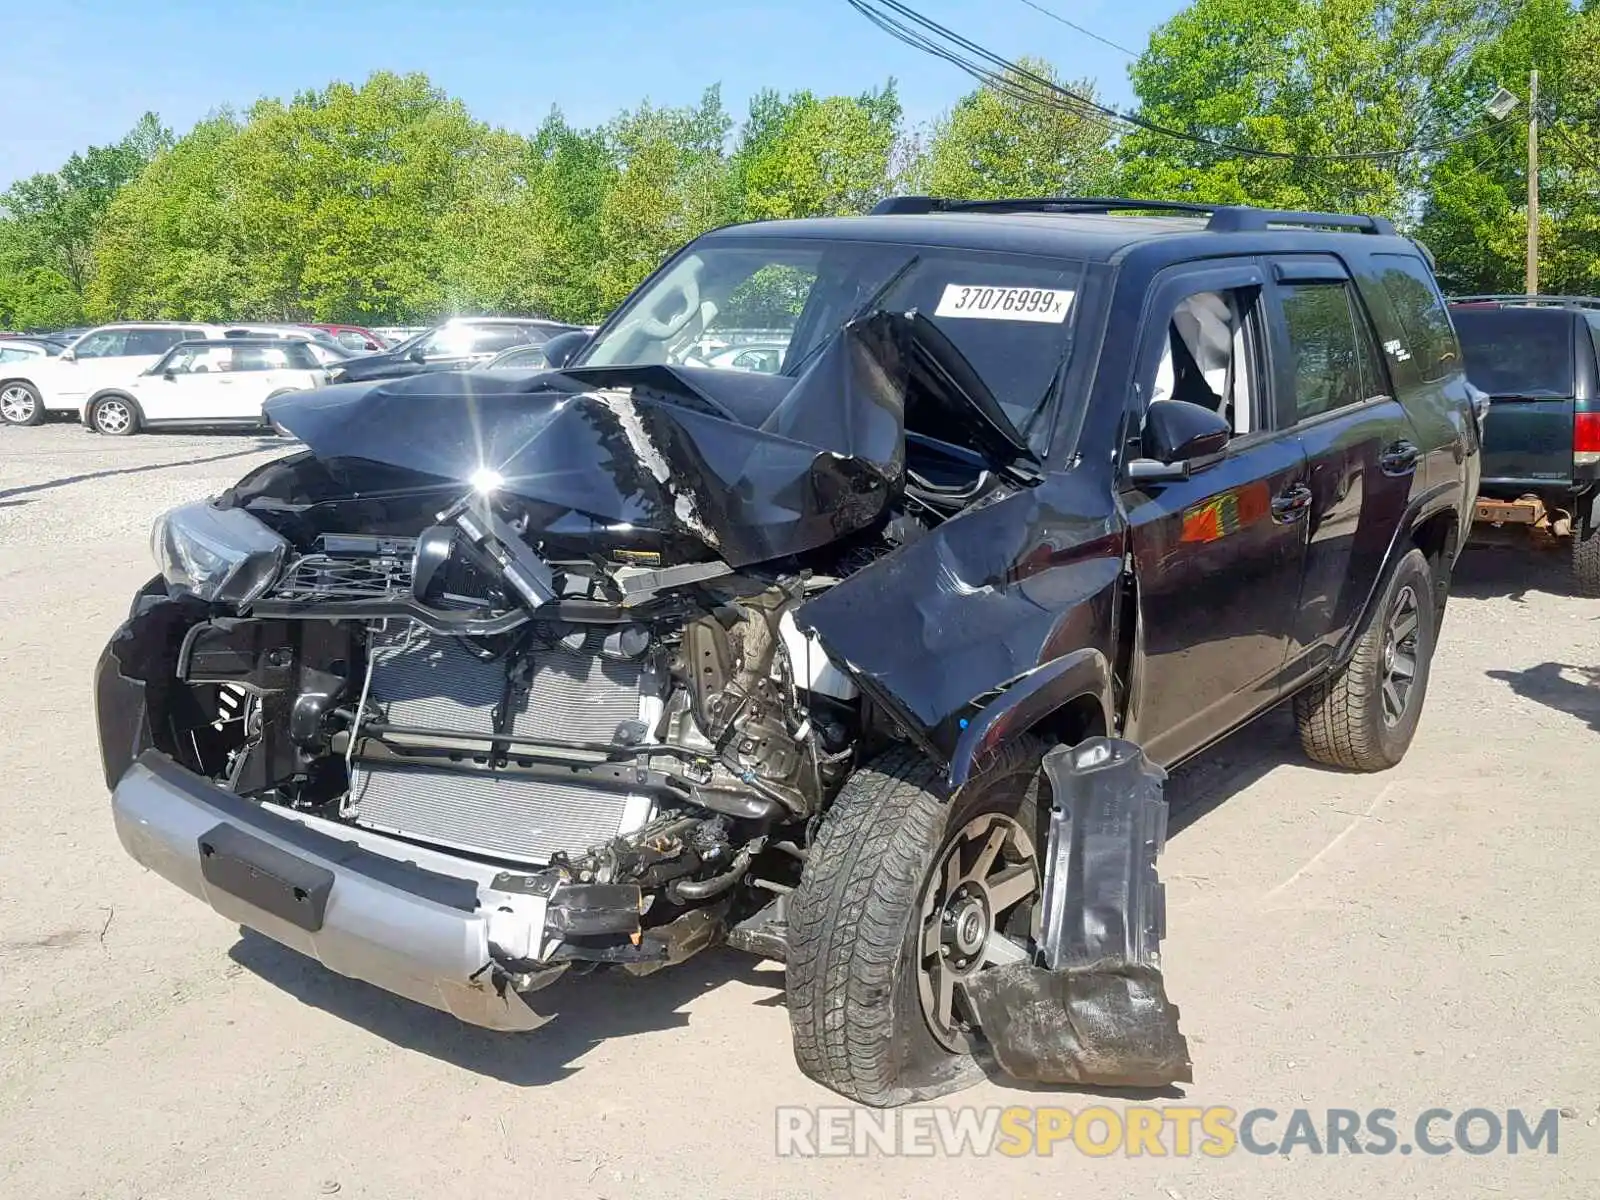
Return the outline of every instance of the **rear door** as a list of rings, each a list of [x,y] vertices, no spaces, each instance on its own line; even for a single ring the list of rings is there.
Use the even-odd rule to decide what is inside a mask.
[[[1297,611],[1306,540],[1306,461],[1297,435],[1276,428],[1271,346],[1264,311],[1265,274],[1261,263],[1248,259],[1229,266],[1179,267],[1158,277],[1140,338],[1135,394],[1141,407],[1149,398],[1187,400],[1228,414],[1235,434],[1222,457],[1180,481],[1129,485],[1121,495],[1129,530],[1140,630],[1127,728],[1157,762],[1173,763],[1210,743],[1276,700],[1282,693],[1281,675]]]
[[[1491,396],[1491,408],[1484,428],[1483,485],[1492,494],[1514,497],[1523,491],[1562,486],[1572,478],[1573,419],[1580,382],[1577,372],[1576,339],[1583,330],[1573,312],[1554,308],[1458,305],[1450,313],[1461,343],[1468,379]]]
[[[1331,658],[1337,642],[1361,611],[1409,503],[1423,455],[1419,435],[1396,396],[1369,314],[1344,264],[1332,255],[1291,255],[1271,258],[1273,330],[1278,349],[1278,424],[1298,437],[1308,465],[1307,547],[1304,580],[1289,647],[1290,675],[1297,677],[1315,670]]]

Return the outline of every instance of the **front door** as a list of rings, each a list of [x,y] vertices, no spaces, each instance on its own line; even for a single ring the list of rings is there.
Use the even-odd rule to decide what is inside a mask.
[[[243,379],[235,369],[235,359],[241,351],[236,346],[220,343],[196,343],[177,348],[160,365],[156,372],[142,378],[137,394],[146,419],[153,422],[176,421],[232,423],[259,411],[259,399],[252,408],[249,379]]]
[[[1171,399],[1206,405],[1228,416],[1235,435],[1221,458],[1181,481],[1130,485],[1122,498],[1129,526],[1138,621],[1126,732],[1157,762],[1174,763],[1219,737],[1282,695],[1282,672],[1297,612],[1306,541],[1307,465],[1298,437],[1275,426],[1271,349],[1265,323],[1263,269],[1249,260],[1229,267],[1180,268],[1159,279],[1141,337],[1136,395],[1141,405],[1149,399]]]

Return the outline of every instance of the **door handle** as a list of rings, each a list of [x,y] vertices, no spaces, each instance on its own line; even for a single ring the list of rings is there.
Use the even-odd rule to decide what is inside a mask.
[[[1420,455],[1419,449],[1409,441],[1400,440],[1386,447],[1380,452],[1378,460],[1380,468],[1386,475],[1404,475],[1414,472]]]
[[[1271,509],[1274,520],[1284,523],[1297,520],[1299,516],[1310,508],[1314,497],[1312,490],[1303,484],[1295,484],[1271,500]]]

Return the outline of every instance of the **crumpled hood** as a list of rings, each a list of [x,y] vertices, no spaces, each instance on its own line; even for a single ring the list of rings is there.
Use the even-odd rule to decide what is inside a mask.
[[[577,368],[534,375],[481,372],[433,373],[371,383],[350,383],[287,396],[268,403],[267,416],[332,468],[342,462],[382,464],[437,481],[492,482],[500,491],[534,503],[534,529],[559,534],[622,528],[698,540],[734,568],[813,549],[873,525],[899,491],[904,471],[904,412],[910,360],[905,319],[880,313],[842,328],[799,378],[664,366]]]

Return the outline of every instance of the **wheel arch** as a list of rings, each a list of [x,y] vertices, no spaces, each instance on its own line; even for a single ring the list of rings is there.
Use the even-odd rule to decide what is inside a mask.
[[[1458,484],[1446,483],[1414,497],[1397,526],[1371,588],[1340,639],[1333,661],[1334,670],[1348,662],[1373,607],[1385,593],[1402,559],[1413,549],[1422,549],[1432,569],[1441,564],[1451,568],[1464,542],[1461,530],[1463,517],[1452,494],[1458,492]],[[1449,571],[1435,571],[1434,598],[1436,612],[1448,589]]]
[[[107,387],[92,393],[84,402],[81,410],[83,423],[93,430],[92,413],[95,406],[104,399],[115,398],[123,401],[131,407],[139,424],[143,425],[146,420],[142,407],[134,396],[124,389],[116,387]]]
[[[1109,733],[1113,726],[1112,671],[1107,657],[1097,648],[1081,648],[1044,664],[1010,682],[965,721],[950,762],[947,781],[952,791],[962,785],[1001,749],[1025,736],[1033,735],[1053,743],[1073,744],[1095,734]]]

